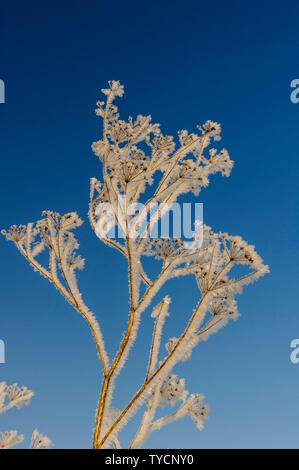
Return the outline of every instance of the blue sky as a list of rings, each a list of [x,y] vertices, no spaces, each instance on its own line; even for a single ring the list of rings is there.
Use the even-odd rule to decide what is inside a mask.
[[[299,366],[290,362],[290,341],[299,337],[298,304],[296,294],[298,280],[297,203],[299,105],[290,102],[290,81],[299,77],[298,34],[298,2],[184,1],[147,2],[55,1],[41,3],[34,0],[29,2],[14,1],[1,4],[0,25],[1,54],[0,75],[6,86],[6,103],[0,105],[1,205],[1,227],[38,220],[43,209],[51,209],[61,213],[76,210],[86,223],[77,231],[82,255],[87,258],[86,268],[80,275],[80,283],[87,303],[100,320],[109,352],[115,352],[127,321],[127,266],[121,256],[99,242],[89,227],[86,215],[89,193],[89,178],[99,174],[98,162],[90,150],[91,143],[99,138],[100,120],[94,114],[95,104],[109,79],[120,80],[125,86],[126,95],[118,104],[123,117],[150,113],[165,134],[174,134],[180,129],[195,130],[195,126],[209,119],[222,123],[222,142],[236,164],[229,179],[215,176],[200,198],[204,205],[204,221],[214,229],[240,235],[255,246],[271,269],[271,273],[246,289],[239,299],[241,318],[212,337],[194,352],[191,361],[178,367],[175,372],[184,377],[191,392],[204,393],[211,407],[211,415],[204,431],[200,433],[189,418],[153,434],[146,446],[176,448],[299,447]],[[0,430],[17,429],[28,436],[35,427],[49,435],[57,447],[83,448],[90,446],[95,409],[102,376],[88,327],[50,284],[31,269],[13,246],[2,238],[0,242],[1,262],[0,266],[1,294],[0,337],[6,343],[6,364],[0,364],[0,380],[27,385],[36,394],[30,406],[2,415]],[[126,372],[119,377],[115,394],[115,407],[124,406],[142,379],[146,357],[144,345],[150,338],[151,321],[148,311]],[[166,336],[174,336],[179,330],[184,313],[193,308],[196,300],[195,282],[189,278],[164,290],[173,297]],[[132,434],[135,421],[121,434],[124,444]]]

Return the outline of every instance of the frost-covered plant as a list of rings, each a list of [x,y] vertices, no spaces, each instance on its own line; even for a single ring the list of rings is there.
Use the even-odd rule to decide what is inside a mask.
[[[15,383],[9,386],[4,382],[0,382],[0,414],[5,412],[14,407],[21,408],[21,407],[29,404],[34,394],[35,393],[24,386],[20,387]],[[0,449],[6,449],[11,448],[20,443],[24,440],[24,435],[20,434],[15,430],[4,432],[0,432]],[[49,438],[41,433],[36,428],[32,434],[30,446],[29,449],[47,449],[51,448],[53,444]]]
[[[171,372],[178,362],[188,360],[194,347],[224,326],[230,320],[239,317],[235,296],[243,287],[269,271],[253,248],[239,237],[223,233],[214,233],[210,227],[196,223],[193,242],[186,245],[183,240],[167,238],[153,239],[149,237],[152,227],[159,222],[181,195],[190,192],[197,196],[215,172],[229,177],[233,164],[226,149],[209,148],[211,144],[220,140],[221,126],[211,120],[197,127],[198,132],[189,134],[185,129],[178,133],[179,144],[176,150],[173,137],[162,135],[158,124],[151,123],[151,116],[138,115],[136,120],[121,121],[114,99],[123,95],[123,86],[117,81],[111,81],[108,89],[102,89],[107,100],[98,102],[96,114],[103,119],[103,136],[91,146],[101,162],[102,180],[91,178],[89,216],[91,226],[101,240],[125,256],[128,263],[130,308],[127,328],[115,357],[109,361],[99,323],[84,302],[77,284],[76,271],[84,267],[84,261],[76,252],[80,247],[72,231],[83,223],[75,212],[64,215],[45,210],[42,219],[35,224],[14,226],[7,232],[2,232],[8,240],[12,240],[31,265],[53,284],[78,312],[87,320],[95,341],[104,376],[99,397],[93,439],[93,448],[120,447],[118,436],[120,431],[141,406],[146,405],[143,418],[130,447],[140,448],[153,431],[187,415],[202,429],[210,411],[202,394],[190,394],[185,388],[185,381]],[[196,277],[198,288],[198,301],[178,336],[168,339],[164,358],[160,349],[163,325],[169,313],[170,298],[166,296],[152,311],[153,334],[144,381],[124,409],[116,411],[112,406],[112,395],[116,378],[122,369],[136,338],[142,315],[167,280],[191,274]],[[161,260],[161,270],[153,281],[144,270],[144,255]],[[155,420],[156,409],[166,404],[177,407],[174,413]],[[145,196],[145,190],[160,178],[150,196],[136,213],[135,207]],[[235,278],[230,274],[235,265],[247,266],[247,273]],[[49,267],[45,267],[36,259],[45,248],[49,254]],[[115,225],[119,228],[124,237],[117,239],[110,238],[109,233]],[[147,220],[148,210],[158,204],[160,208]]]

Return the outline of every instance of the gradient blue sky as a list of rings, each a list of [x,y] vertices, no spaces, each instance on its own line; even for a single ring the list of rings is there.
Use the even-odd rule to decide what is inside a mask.
[[[125,86],[126,96],[118,102],[122,115],[151,114],[166,135],[181,129],[195,130],[195,125],[211,119],[222,123],[224,144],[236,164],[229,179],[216,175],[199,199],[204,205],[204,221],[215,229],[237,234],[255,245],[271,269],[271,274],[247,288],[238,300],[242,317],[202,344],[194,353],[191,361],[176,368],[176,373],[186,378],[189,391],[204,393],[211,407],[211,415],[204,431],[200,433],[189,418],[153,434],[147,445],[154,448],[299,447],[299,366],[290,362],[290,341],[299,337],[297,213],[299,105],[290,102],[290,81],[299,77],[298,2],[294,1],[158,1],[147,2],[59,1],[43,2],[31,1],[0,2],[0,36],[1,44],[0,77],[6,83],[6,103],[0,105],[1,205],[1,228],[37,220],[44,208],[64,212],[76,210],[86,223],[78,231],[82,255],[87,258],[86,269],[80,275],[80,284],[87,303],[100,319],[109,352],[115,352],[127,321],[127,267],[121,255],[102,245],[91,231],[86,218],[90,177],[98,175],[99,167],[89,145],[99,138],[100,119],[93,114],[101,89],[109,79],[119,79]],[[28,436],[35,427],[49,435],[58,447],[82,448],[90,446],[94,415],[101,378],[94,346],[87,325],[50,284],[31,269],[13,246],[2,238],[0,242],[1,260],[1,294],[0,337],[6,342],[6,364],[0,364],[0,380],[27,385],[36,392],[31,406],[2,415],[0,430],[17,429]],[[114,406],[124,406],[142,379],[152,321],[147,311],[137,344],[131,354],[127,371],[118,379]],[[173,298],[166,337],[178,335],[185,315],[195,304],[197,291],[193,280],[188,278],[165,289]],[[133,421],[122,434],[123,443],[133,434]]]

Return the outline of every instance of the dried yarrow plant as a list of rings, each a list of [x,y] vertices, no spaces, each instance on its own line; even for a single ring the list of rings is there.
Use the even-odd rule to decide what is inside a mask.
[[[34,393],[25,386],[19,387],[16,383],[9,386],[4,382],[0,382],[0,414],[2,414],[10,409],[14,407],[20,408],[25,405],[29,405]],[[24,435],[20,434],[15,430],[4,432],[0,432],[0,449],[9,449],[24,441]],[[41,434],[37,429],[33,431],[29,449],[49,449],[53,445],[50,439],[46,435]]]
[[[64,215],[45,210],[41,220],[34,224],[14,226],[7,232],[2,232],[8,240],[12,240],[20,252],[34,268],[47,278],[87,321],[95,341],[103,372],[103,378],[96,415],[92,448],[120,447],[119,432],[141,406],[146,408],[139,427],[129,447],[140,448],[152,432],[188,414],[201,430],[210,412],[202,394],[190,394],[185,387],[185,381],[172,373],[174,367],[178,362],[188,360],[194,347],[224,326],[230,320],[239,317],[235,297],[245,285],[268,273],[268,268],[252,247],[239,237],[223,233],[214,233],[208,225],[195,224],[193,243],[186,244],[183,240],[168,238],[153,239],[149,236],[152,225],[157,224],[182,194],[190,192],[197,196],[209,183],[210,176],[217,172],[229,177],[233,163],[225,149],[210,148],[211,144],[220,140],[221,125],[211,121],[197,127],[199,132],[189,134],[185,129],[178,133],[179,144],[176,150],[173,137],[162,135],[158,124],[152,124],[150,116],[139,115],[135,121],[131,117],[126,121],[120,120],[114,100],[124,94],[123,86],[117,81],[111,81],[108,89],[102,90],[107,100],[98,102],[96,114],[103,119],[103,137],[91,146],[101,162],[102,181],[91,178],[89,217],[92,228],[100,239],[126,257],[128,262],[130,307],[128,324],[118,351],[112,361],[108,358],[100,325],[83,300],[77,282],[76,270],[84,268],[84,261],[77,253],[79,245],[72,231],[83,223],[75,212]],[[168,296],[152,308],[153,334],[148,363],[143,383],[123,410],[117,410],[112,407],[112,395],[116,378],[123,367],[136,338],[142,315],[167,280],[191,274],[196,277],[198,288],[198,301],[180,334],[168,340],[164,357],[160,347],[163,326],[169,313],[170,300]],[[144,269],[144,256],[151,256],[161,261],[160,274],[152,281]],[[166,404],[177,407],[172,414],[155,420],[156,409]],[[133,210],[152,184],[152,194],[136,214]],[[233,279],[231,271],[235,265],[247,266],[247,273]],[[49,254],[49,267],[40,264],[37,257],[45,248]],[[116,224],[123,237],[113,238],[108,234]],[[147,220],[148,209],[158,203],[162,209],[154,212]]]

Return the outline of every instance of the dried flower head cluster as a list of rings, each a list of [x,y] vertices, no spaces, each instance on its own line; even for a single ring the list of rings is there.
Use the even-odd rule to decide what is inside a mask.
[[[191,418],[196,424],[198,428],[198,429],[202,430],[204,426],[204,421],[208,418],[210,409],[208,404],[203,405],[204,397],[204,395],[198,394],[195,395],[193,395],[191,400],[190,401],[190,405],[188,408],[188,413]]]
[[[16,383],[9,386],[4,382],[0,382],[0,414],[5,412],[14,407],[21,408],[21,407],[29,404],[32,397],[35,394],[25,386],[19,387]],[[11,448],[24,441],[24,435],[20,434],[15,430],[0,433],[0,449],[6,449]],[[38,430],[34,430],[31,438],[30,449],[49,449],[53,444],[48,437],[38,432]]]
[[[151,116],[138,115],[136,119],[121,120],[114,100],[124,95],[124,87],[117,81],[111,81],[108,88],[102,90],[106,99],[97,103],[96,115],[103,119],[103,133],[100,139],[92,144],[92,149],[100,161],[102,175],[100,179],[93,177],[90,182],[89,220],[94,231],[103,242],[119,251],[128,261],[130,307],[128,325],[115,356],[109,360],[99,324],[84,302],[77,281],[77,269],[84,268],[84,261],[77,253],[79,246],[73,231],[83,223],[75,212],[64,215],[45,210],[42,219],[35,224],[14,226],[8,231],[2,231],[8,240],[12,240],[33,268],[45,276],[86,320],[95,341],[103,373],[103,380],[98,403],[93,439],[93,448],[121,447],[118,434],[140,407],[145,406],[145,411],[139,427],[129,447],[137,448],[142,446],[152,432],[188,414],[201,431],[210,411],[202,394],[190,394],[185,388],[185,381],[172,373],[177,362],[190,360],[192,351],[199,342],[206,339],[239,315],[235,296],[242,291],[243,286],[267,273],[268,269],[253,247],[237,236],[214,232],[209,226],[196,222],[192,241],[187,244],[179,237],[149,238],[152,226],[158,223],[182,194],[191,192],[196,195],[209,184],[214,173],[229,177],[233,164],[226,149],[216,147],[221,138],[221,125],[209,120],[197,127],[197,133],[179,130],[177,139],[162,134],[159,125],[152,123]],[[186,326],[166,343],[166,355],[160,348],[166,320],[170,315],[170,296],[166,297],[152,309],[153,331],[144,381],[123,410],[116,410],[112,404],[112,396],[116,379],[125,364],[135,340],[143,314],[168,280],[186,275],[193,275],[198,285],[198,300],[192,312],[186,315]],[[162,267],[153,281],[145,270],[144,256],[156,258]],[[156,409],[166,405],[177,408],[173,413],[155,420]],[[37,258],[46,248],[49,256],[49,266],[43,265]],[[234,278],[232,268],[239,264],[248,271]],[[116,226],[124,236],[118,239],[109,237],[109,233]],[[163,208],[146,219],[151,207],[158,204]],[[140,203],[150,185],[153,194],[144,203]]]
[[[212,142],[218,142],[221,138],[221,127],[217,122],[208,121],[201,126],[197,126],[199,133],[188,134],[186,130],[178,131],[179,145],[176,151],[173,136],[165,136],[161,133],[160,126],[151,122],[151,116],[145,116],[139,115],[135,121],[130,117],[127,122],[120,120],[118,110],[113,102],[116,96],[123,96],[123,86],[116,81],[110,83],[110,93],[105,89],[101,91],[108,97],[106,102],[98,102],[97,115],[103,118],[103,138],[93,143],[92,149],[102,162],[103,172],[103,185],[92,177],[91,188],[90,216],[93,226],[97,224],[99,215],[98,206],[103,200],[108,201],[115,213],[120,200],[125,200],[124,211],[128,211],[128,207],[138,202],[147,185],[151,185],[156,171],[163,174],[153,196],[148,200],[140,214],[136,215],[134,222],[136,226],[141,224],[150,204],[157,203],[170,205],[181,195],[190,191],[198,195],[201,189],[209,184],[210,176],[218,172],[229,177],[233,164],[226,149],[208,148]],[[119,214],[115,222],[119,226],[126,233],[125,221],[126,213]],[[107,223],[106,235],[111,228],[111,224]],[[101,232],[101,238],[106,241],[105,233]],[[150,151],[145,152],[144,143]],[[93,196],[95,188],[97,195]]]
[[[160,398],[159,402],[160,406],[170,405],[172,406],[176,404],[177,402],[185,400],[188,393],[185,389],[185,379],[178,379],[176,375],[171,375],[166,379],[164,380],[161,386],[160,391]]]

